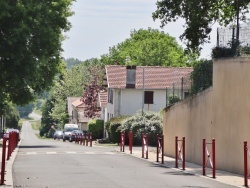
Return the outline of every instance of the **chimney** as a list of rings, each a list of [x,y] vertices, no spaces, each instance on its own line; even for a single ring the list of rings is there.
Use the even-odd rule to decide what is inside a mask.
[[[136,74],[136,66],[127,66],[126,69],[127,72],[126,77],[126,88],[135,88]]]

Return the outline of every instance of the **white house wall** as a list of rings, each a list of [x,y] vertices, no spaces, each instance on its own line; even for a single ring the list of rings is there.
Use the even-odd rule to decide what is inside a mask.
[[[137,111],[142,109],[142,90],[130,89],[125,89],[119,90],[121,89],[115,89],[113,93],[113,104],[108,103],[108,112],[109,114],[113,114],[113,116],[128,115],[132,115]],[[157,112],[164,108],[166,104],[165,102],[166,100],[166,91],[164,90],[144,90],[147,91],[154,91],[154,98],[153,100],[154,104],[144,104],[144,111],[153,111]]]

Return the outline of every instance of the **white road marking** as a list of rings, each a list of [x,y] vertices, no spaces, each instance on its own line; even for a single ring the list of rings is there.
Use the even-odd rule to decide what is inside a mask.
[[[36,155],[38,153],[36,152],[27,152],[27,155]]]
[[[116,153],[112,152],[103,152],[106,154],[110,155],[114,155]]]
[[[57,152],[45,152],[48,154],[57,154]]]
[[[85,152],[85,154],[95,154],[95,152]]]

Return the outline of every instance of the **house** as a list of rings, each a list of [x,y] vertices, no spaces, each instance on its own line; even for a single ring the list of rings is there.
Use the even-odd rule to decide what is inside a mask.
[[[107,116],[108,118],[107,113],[107,93],[106,91],[102,91],[98,93],[98,104],[101,109],[101,114],[100,119],[104,121],[105,123],[107,120]],[[106,138],[108,134],[107,134],[105,125],[104,123],[104,128],[103,137]]]
[[[158,66],[131,66],[111,65],[107,65],[106,68],[107,83],[108,87],[107,120],[113,117],[124,115],[133,115],[136,111],[140,110],[155,111],[159,111],[166,106],[166,96],[172,94],[166,89],[172,87],[172,84],[180,80],[184,77],[190,74],[193,70],[193,68],[162,67]],[[184,88],[183,92],[187,92],[187,89]]]
[[[74,123],[73,120],[73,109],[72,102],[73,102],[80,98],[81,97],[67,97],[67,107],[69,119],[68,120],[69,123]]]
[[[80,129],[83,130],[87,130],[87,125],[90,119],[91,118],[87,118],[84,114],[84,111],[85,107],[83,103],[80,99],[82,99],[79,97],[68,97],[68,113],[72,115],[69,118],[70,121],[68,122],[71,123],[78,124]],[[71,102],[69,105],[69,101]]]

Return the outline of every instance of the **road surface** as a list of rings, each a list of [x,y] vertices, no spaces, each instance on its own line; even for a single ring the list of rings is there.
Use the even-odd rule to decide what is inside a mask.
[[[46,139],[38,139],[29,122],[23,124],[21,137],[22,139],[13,167],[13,179],[14,187],[45,188],[120,188],[156,188],[160,187],[169,188],[220,188],[231,187],[208,178],[204,178],[190,174],[184,173],[178,170],[169,168],[162,167],[156,164],[119,152],[119,147],[100,147],[96,146],[90,147],[80,145],[68,142],[63,142],[58,140]]]

